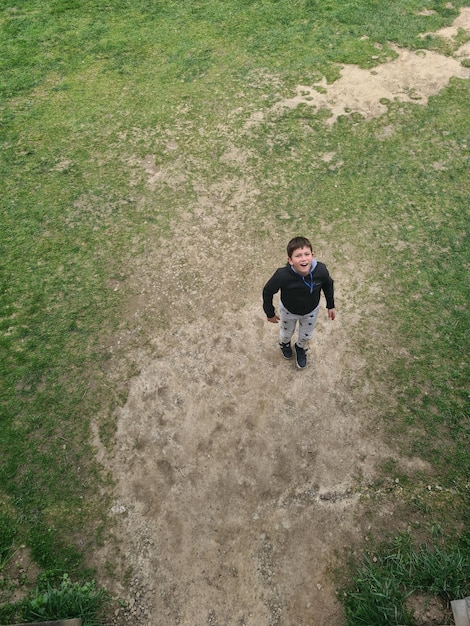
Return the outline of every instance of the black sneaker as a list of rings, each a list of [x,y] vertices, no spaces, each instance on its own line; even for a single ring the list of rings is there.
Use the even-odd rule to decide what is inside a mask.
[[[296,364],[298,368],[302,369],[306,367],[307,361],[306,353],[306,349],[300,347],[295,344],[296,358]]]
[[[293,355],[292,347],[290,342],[288,343],[279,343],[282,354],[285,359],[291,359]]]

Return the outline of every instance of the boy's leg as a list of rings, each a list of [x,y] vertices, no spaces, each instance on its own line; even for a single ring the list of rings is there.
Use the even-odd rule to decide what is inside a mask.
[[[320,304],[316,309],[304,316],[299,319],[299,331],[298,338],[296,344],[301,348],[305,349],[307,346],[313,335],[318,316]]]
[[[297,321],[299,317],[290,313],[280,302],[279,307],[280,326],[279,331],[279,339],[280,343],[289,344],[294,333]]]

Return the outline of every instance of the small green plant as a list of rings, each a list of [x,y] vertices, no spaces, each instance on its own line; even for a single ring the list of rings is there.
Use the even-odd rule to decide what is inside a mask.
[[[82,618],[83,626],[97,626],[101,623],[99,617],[108,600],[108,594],[103,590],[96,590],[95,581],[90,581],[83,583],[72,582],[67,574],[64,574],[59,587],[53,587],[48,581],[44,590],[39,585],[36,590],[36,595],[31,599],[25,600],[22,607],[22,619],[26,621],[49,620],[73,618]]]
[[[0,512],[0,573],[2,571],[14,552],[14,540],[16,532],[15,520],[9,515]]]
[[[16,605],[11,603],[5,603],[0,606],[0,622],[3,624],[12,624],[15,617],[16,611]]]

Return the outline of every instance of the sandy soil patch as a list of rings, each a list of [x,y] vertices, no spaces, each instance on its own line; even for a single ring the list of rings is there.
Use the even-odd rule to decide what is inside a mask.
[[[340,115],[359,113],[367,119],[384,114],[387,110],[386,102],[396,101],[403,102],[418,102],[424,105],[430,96],[435,95],[447,85],[451,77],[470,78],[470,68],[464,67],[460,62],[469,56],[469,43],[460,47],[452,58],[431,51],[421,50],[416,52],[396,47],[392,47],[397,54],[396,59],[370,70],[363,69],[355,65],[341,65],[341,77],[330,86],[324,79],[312,85],[298,85],[294,96],[276,103],[269,112],[255,112],[247,122],[246,129],[267,119],[282,115],[283,110],[295,108],[301,104],[320,109],[326,109],[332,112],[326,123],[333,124]],[[470,31],[470,9],[462,9],[460,15],[452,26],[432,34],[436,36],[451,38],[456,36],[459,29]]]

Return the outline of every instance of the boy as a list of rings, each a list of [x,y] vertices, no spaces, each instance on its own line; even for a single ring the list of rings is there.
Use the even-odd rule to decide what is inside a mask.
[[[314,331],[320,306],[320,295],[323,290],[330,321],[335,319],[334,289],[333,282],[325,265],[314,258],[312,245],[306,237],[295,237],[287,244],[287,264],[276,271],[265,285],[263,291],[263,308],[269,322],[274,323],[280,322],[280,347],[283,357],[290,360],[293,355],[291,340],[298,320],[299,323],[298,339],[295,344],[296,360],[297,367],[301,369],[306,367],[306,349]],[[273,304],[273,297],[280,289],[279,316],[275,312]]]

